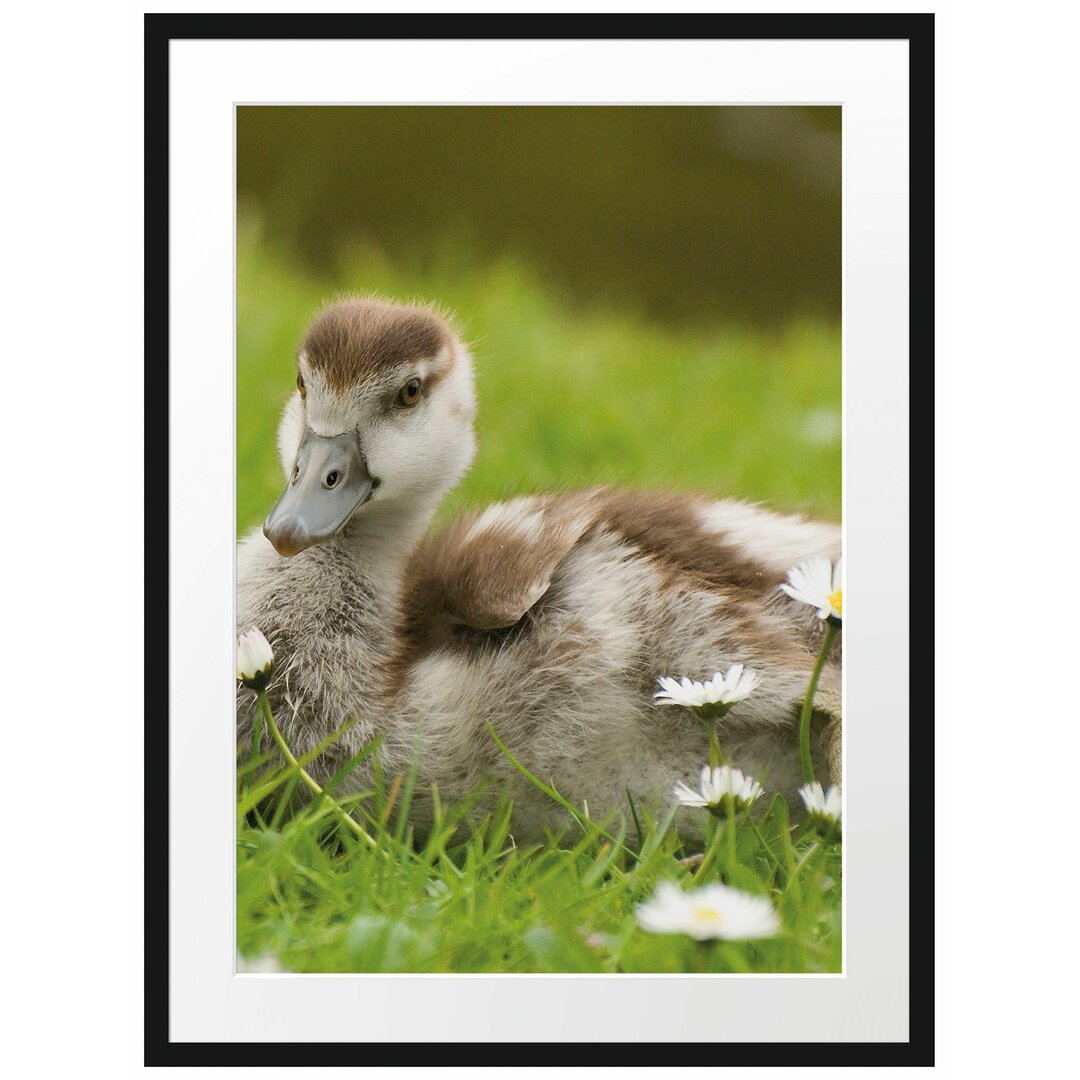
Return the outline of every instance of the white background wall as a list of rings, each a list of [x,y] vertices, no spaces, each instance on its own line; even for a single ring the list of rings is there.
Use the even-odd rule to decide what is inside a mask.
[[[1077,915],[1070,883],[1078,709],[1072,685],[1078,635],[1071,615],[1075,554],[1076,346],[1075,47],[1064,4],[1031,2],[1022,6],[954,1],[948,5],[832,4],[826,10],[930,10],[939,7],[939,318],[937,387],[925,387],[927,415],[937,389],[937,589],[924,597],[938,634],[939,1063],[951,1073],[1020,1068],[1056,1074],[1070,1057]],[[39,1075],[98,1061],[125,1076],[141,1063],[140,856],[142,682],[141,7],[56,3],[8,11],[0,75],[5,111],[3,190],[5,421],[0,427],[5,462],[1,546],[6,564],[0,638],[7,685],[1,714],[8,785],[3,929],[9,1051],[24,1056],[18,1075]],[[74,487],[64,481],[71,457],[55,452],[57,430],[84,441],[79,458],[93,478]],[[89,841],[102,821],[118,836],[108,854]],[[69,197],[73,149],[87,203]],[[235,3],[230,10],[289,10],[281,5]],[[771,10],[773,5],[739,3],[734,10]],[[724,10],[722,5],[685,4],[684,10]],[[381,10],[424,7],[383,2]]]

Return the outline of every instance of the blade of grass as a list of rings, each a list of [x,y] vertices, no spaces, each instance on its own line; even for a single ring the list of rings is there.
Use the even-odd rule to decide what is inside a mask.
[[[381,733],[345,762],[331,777],[323,787],[321,794],[316,796],[313,806],[319,806],[324,799],[329,799],[340,785],[354,769],[375,752],[384,738]]]
[[[643,837],[642,830],[633,796],[628,786],[626,792],[630,808],[632,818],[637,835],[639,851],[643,843]]]
[[[278,799],[271,820],[270,827],[272,831],[278,831],[285,814],[290,806],[292,798],[300,778],[294,772],[289,778],[282,793]]]
[[[487,730],[502,753],[521,774],[535,786],[568,812],[586,833],[595,830],[613,843],[623,846],[616,838],[589,819],[553,787],[540,780],[517,759],[499,737],[491,724],[486,723]]]
[[[395,839],[399,845],[403,842],[408,824],[408,819],[419,769],[420,743],[419,738],[415,746],[413,756],[407,776],[401,798],[394,835]]]

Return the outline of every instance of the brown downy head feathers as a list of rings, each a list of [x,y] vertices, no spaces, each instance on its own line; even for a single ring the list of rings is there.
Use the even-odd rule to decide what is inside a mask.
[[[409,361],[433,357],[453,342],[454,334],[445,321],[433,311],[421,306],[391,304],[375,298],[349,298],[332,303],[322,311],[309,328],[301,347],[312,369],[321,372],[331,390],[339,392]]]

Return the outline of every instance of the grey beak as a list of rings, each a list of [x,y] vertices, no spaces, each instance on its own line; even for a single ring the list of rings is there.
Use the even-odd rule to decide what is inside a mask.
[[[264,523],[263,531],[280,555],[289,557],[330,538],[342,527],[356,509],[370,498],[374,484],[361,449],[358,433],[353,432],[331,437],[319,437],[308,428],[300,445],[289,484]]]

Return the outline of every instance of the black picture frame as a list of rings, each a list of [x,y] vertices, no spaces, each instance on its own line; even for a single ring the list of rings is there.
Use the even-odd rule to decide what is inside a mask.
[[[159,437],[146,446],[145,506],[154,534],[146,564],[146,624],[162,625],[162,597],[167,597],[169,493],[159,476],[169,473],[167,414],[169,330],[169,43],[181,39],[653,39],[895,39],[909,42],[910,331],[909,374],[932,377],[934,361],[934,16],[930,14],[594,15],[424,15],[422,22],[404,15],[268,14],[147,14],[144,21],[145,101],[145,357],[147,414],[158,416]],[[909,876],[910,940],[919,942],[919,956],[909,956],[910,1038],[906,1043],[680,1043],[673,1057],[670,1043],[603,1044],[604,1063],[761,1065],[928,1066],[934,1063],[933,752],[920,744],[918,780],[909,774],[911,832],[922,839]],[[483,1062],[483,1043],[419,1044],[414,1055],[402,1043],[368,1042],[182,1043],[169,1040],[169,852],[148,829],[145,848],[145,1065],[402,1065],[442,1050],[444,1063]],[[161,638],[147,639],[145,664],[155,677],[147,682],[145,720],[145,809],[168,829],[169,777],[160,764],[168,758],[167,694],[162,694]],[[909,533],[910,573],[925,594],[933,583],[932,535],[933,427],[912,412],[910,477],[921,493],[918,536]],[[582,1062],[581,1043],[514,1043],[514,1060],[534,1066]],[[921,634],[919,683],[926,683],[933,653],[932,626],[918,616],[913,600],[910,615]],[[920,692],[920,728],[932,722],[933,704]]]

